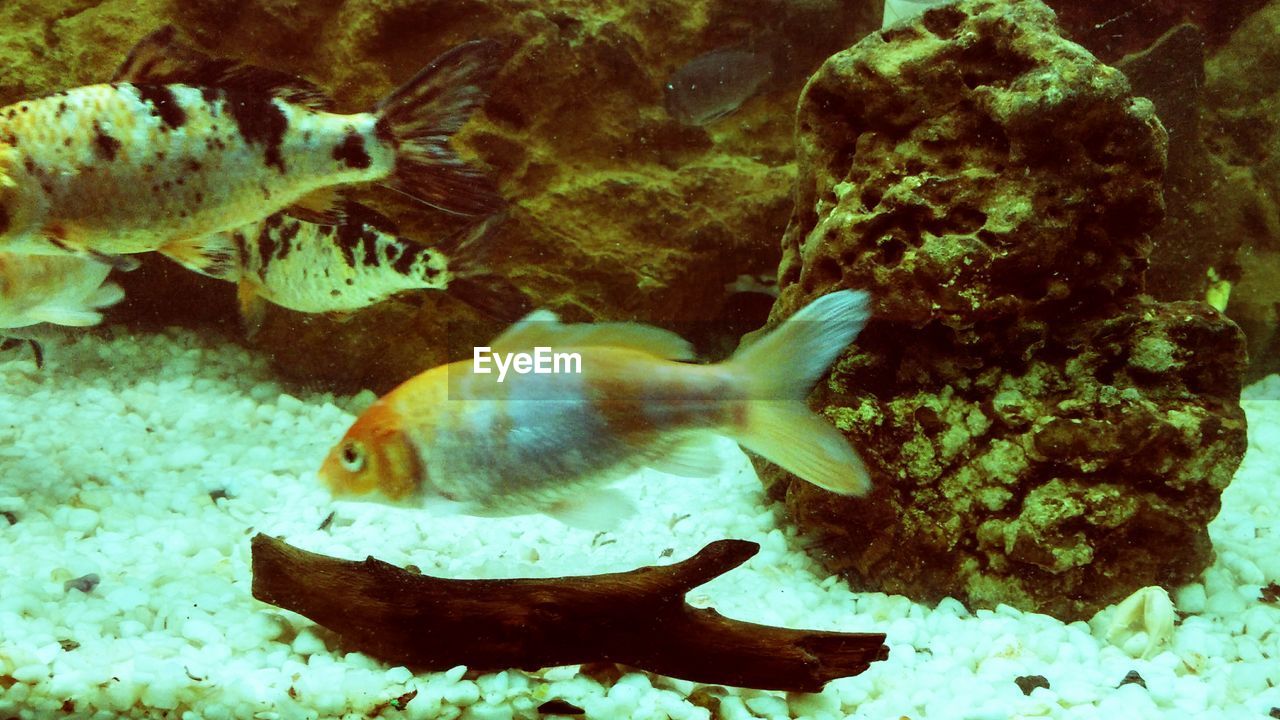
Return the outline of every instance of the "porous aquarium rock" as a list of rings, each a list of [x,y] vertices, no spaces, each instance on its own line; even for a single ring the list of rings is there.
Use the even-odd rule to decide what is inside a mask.
[[[817,535],[820,560],[858,586],[933,601],[950,595],[980,608],[1003,604],[1080,619],[1146,585],[1176,586],[1195,577],[1212,559],[1206,526],[1245,450],[1245,423],[1238,401],[1244,358],[1241,331],[1209,306],[1197,302],[1159,303],[1141,295],[1152,229],[1162,218],[1162,183],[1167,137],[1148,100],[1132,96],[1125,77],[1059,35],[1052,12],[1037,0],[972,0],[927,11],[913,22],[876,33],[827,61],[805,88],[796,119],[800,169],[794,213],[783,241],[782,292],[770,318],[776,324],[817,296],[845,286],[872,290],[876,313],[870,326],[811,399],[865,453],[877,488],[864,500],[823,493],[762,462],[757,465],[802,529]]]

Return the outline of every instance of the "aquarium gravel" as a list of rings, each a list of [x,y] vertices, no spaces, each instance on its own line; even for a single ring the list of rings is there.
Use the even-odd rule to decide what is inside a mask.
[[[440,516],[371,504],[334,502],[315,480],[316,464],[372,394],[342,397],[304,392],[275,382],[265,360],[236,345],[182,330],[141,336],[107,331],[49,347],[45,368],[12,351],[0,361],[0,716],[247,718],[382,717],[503,719],[582,709],[588,718],[909,718],[916,720],[1031,718],[1260,718],[1280,703],[1280,611],[1263,588],[1280,578],[1280,377],[1248,389],[1250,450],[1210,529],[1218,557],[1197,584],[1171,589],[1180,618],[1171,640],[1148,659],[1137,659],[1147,639],[1137,636],[1117,647],[1103,640],[1111,614],[1071,624],[1005,607],[972,612],[950,599],[932,608],[898,596],[853,592],[839,579],[826,577],[802,551],[803,539],[779,527],[779,507],[766,501],[747,459],[728,441],[720,447],[725,472],[697,482],[645,471],[621,483],[642,513],[614,532],[597,534],[568,528],[542,515],[495,520]],[[801,628],[887,632],[890,656],[861,676],[832,682],[822,694],[802,695],[702,686],[620,668],[593,666],[475,674],[464,668],[417,676],[357,654],[339,655],[329,634],[301,617],[254,600],[250,593],[249,538],[260,530],[312,551],[350,558],[376,557],[446,578],[549,576],[616,571],[683,559],[717,538],[756,540],[763,549],[745,565],[692,592],[690,601],[742,620]]]

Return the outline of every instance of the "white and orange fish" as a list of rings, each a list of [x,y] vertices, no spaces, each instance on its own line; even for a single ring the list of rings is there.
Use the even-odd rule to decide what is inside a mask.
[[[467,515],[498,516],[543,512],[574,526],[596,529],[612,528],[633,510],[622,494],[606,486],[645,465],[692,477],[716,472],[714,455],[705,451],[708,435],[725,435],[811,483],[843,495],[862,495],[871,487],[865,465],[840,432],[809,410],[804,400],[814,384],[858,334],[869,316],[869,295],[848,289],[823,296],[723,363],[708,365],[682,363],[692,357],[691,345],[677,335],[658,328],[634,324],[564,325],[546,310],[534,313],[497,338],[488,352],[495,356],[544,348],[549,352],[580,355],[580,372],[508,373],[504,379],[478,371],[474,359],[438,367],[412,378],[375,402],[359,417],[323,462],[319,475],[336,496],[375,494],[394,503],[450,502]]]
[[[425,203],[460,214],[489,214],[502,204],[485,174],[464,162],[449,146],[450,138],[486,97],[485,86],[497,70],[498,42],[473,40],[447,51],[367,113],[347,114],[328,113],[326,97],[314,86],[288,74],[210,57],[181,43],[170,26],[149,35],[135,47],[111,83],[81,87],[0,108],[0,252],[89,255],[127,265],[118,255],[157,250],[196,270],[216,270],[231,257],[223,232],[289,208],[305,216],[332,219],[336,187],[357,183],[383,183]]]

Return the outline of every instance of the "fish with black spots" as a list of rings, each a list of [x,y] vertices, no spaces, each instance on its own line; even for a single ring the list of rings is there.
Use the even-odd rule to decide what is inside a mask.
[[[221,272],[234,255],[221,233],[287,209],[309,219],[337,220],[337,188],[357,183],[381,183],[427,204],[459,214],[488,215],[503,205],[491,182],[481,170],[466,163],[450,146],[450,138],[486,98],[486,87],[499,66],[500,44],[491,40],[468,41],[445,52],[367,113],[330,113],[324,93],[307,81],[284,73],[211,57],[183,43],[170,26],[146,36],[132,51],[111,83],[85,86],[0,108],[0,252],[88,255],[120,265],[133,264],[120,255],[156,250],[190,268],[209,273]]]

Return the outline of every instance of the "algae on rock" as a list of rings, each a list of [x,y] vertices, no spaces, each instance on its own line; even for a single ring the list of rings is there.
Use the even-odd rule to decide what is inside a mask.
[[[872,323],[811,399],[864,451],[877,486],[866,499],[845,499],[820,491],[761,461],[758,466],[801,528],[818,536],[823,564],[849,576],[854,586],[934,600],[950,595],[982,607],[1004,604],[1080,619],[1144,586],[1189,582],[1211,559],[1206,525],[1245,450],[1244,416],[1237,403],[1244,358],[1239,328],[1202,302],[1159,303],[1141,295],[1152,230],[1161,219],[1166,135],[1149,102],[1133,96],[1125,77],[1059,35],[1052,12],[1037,0],[971,0],[927,11],[914,22],[877,33],[829,59],[804,89],[797,119],[800,172],[793,215],[783,240],[782,293],[769,322],[776,324],[819,295],[844,287],[869,288],[876,302]]]

